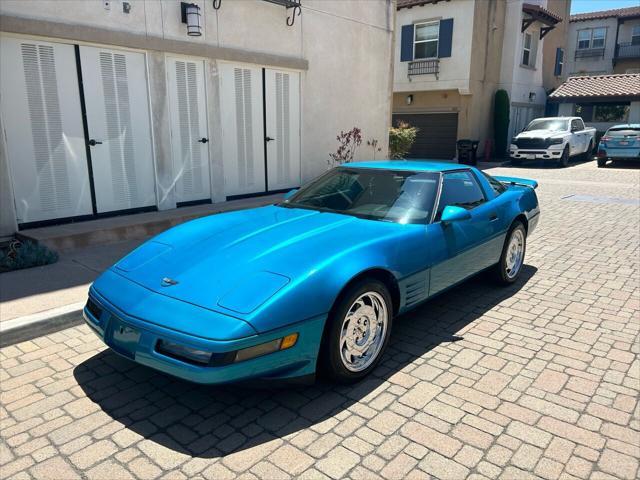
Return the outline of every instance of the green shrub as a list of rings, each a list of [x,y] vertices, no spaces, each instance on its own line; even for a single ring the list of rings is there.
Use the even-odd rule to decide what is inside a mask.
[[[35,242],[29,240],[22,242],[18,240],[14,240],[10,245],[4,248],[0,249],[0,272],[10,271],[55,263],[58,259],[58,254],[50,250],[46,247]]]
[[[504,90],[501,89],[496,91],[494,102],[494,136],[495,152],[497,157],[503,157],[506,152],[508,144],[508,130],[510,119],[510,103],[508,93]]]
[[[389,156],[393,159],[402,159],[410,150],[415,140],[418,130],[418,128],[410,126],[407,122],[400,121],[396,127],[391,127],[389,131]]]

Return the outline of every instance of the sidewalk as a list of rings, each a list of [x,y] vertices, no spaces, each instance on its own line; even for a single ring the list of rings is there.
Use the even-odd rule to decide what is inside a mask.
[[[149,237],[156,234],[159,228],[165,229],[174,224],[178,224],[193,218],[210,214],[256,207],[272,203],[282,196],[272,195],[162,212],[158,212],[96,220],[89,222],[52,227],[21,232],[33,237],[52,238],[61,244],[77,245],[85,239],[90,239],[87,246],[58,250],[59,260],[55,264],[0,274],[0,332],[4,332],[9,326],[36,321],[45,321],[49,318],[80,311],[86,299],[89,286],[99,274]]]

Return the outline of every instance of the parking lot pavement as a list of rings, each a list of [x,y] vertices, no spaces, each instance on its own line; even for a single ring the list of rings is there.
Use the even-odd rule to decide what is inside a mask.
[[[483,277],[475,278],[396,321],[391,343],[381,365],[368,380],[349,387],[319,383],[311,387],[292,387],[270,390],[234,387],[202,387],[182,382],[138,366],[109,352],[85,325],[0,349],[1,374],[0,445],[0,475],[4,478],[208,478],[391,478],[555,478],[636,479],[640,454],[640,357],[640,206],[640,170],[615,168],[597,169],[593,162],[559,170],[532,166],[496,169],[490,172],[538,179],[542,221],[530,238],[522,279],[510,288],[496,288]]]

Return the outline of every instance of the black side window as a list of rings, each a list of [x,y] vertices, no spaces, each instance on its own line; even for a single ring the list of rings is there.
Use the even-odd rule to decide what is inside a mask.
[[[471,209],[487,201],[480,186],[470,171],[459,171],[459,172],[444,173],[443,180],[442,190],[439,201],[436,221],[439,220],[442,212],[446,206],[458,206],[467,209]]]
[[[584,123],[580,120],[574,119],[576,120],[572,120],[571,124],[572,130],[577,131],[583,130],[584,128]]]
[[[505,191],[506,191],[506,186],[491,176],[485,173],[486,172],[481,172],[487,180],[489,183],[493,191],[495,192],[496,196],[499,195]]]

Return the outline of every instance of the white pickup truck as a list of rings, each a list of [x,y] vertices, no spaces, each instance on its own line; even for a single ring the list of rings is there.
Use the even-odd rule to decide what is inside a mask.
[[[591,155],[596,144],[595,137],[596,132],[595,128],[585,127],[583,120],[579,117],[546,117],[532,120],[526,128],[512,139],[509,152],[512,163],[517,164],[526,159],[537,159],[554,160],[561,166],[567,166],[570,158],[579,155],[587,159]]]

